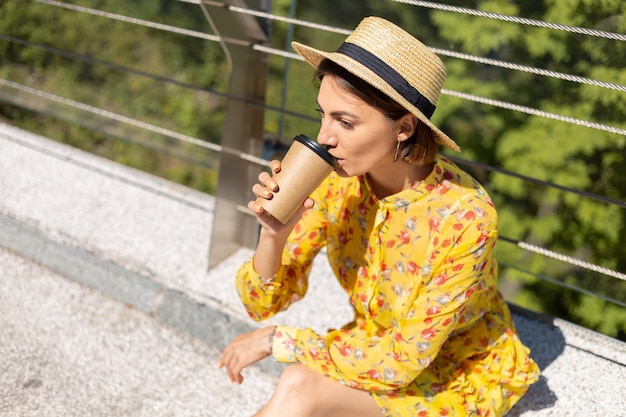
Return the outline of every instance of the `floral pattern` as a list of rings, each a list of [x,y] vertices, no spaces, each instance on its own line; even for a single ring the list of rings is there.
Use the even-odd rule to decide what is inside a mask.
[[[509,410],[538,378],[539,369],[518,337],[505,302],[496,287],[497,266],[492,254],[497,240],[497,215],[493,204],[483,188],[472,178],[447,159],[439,158],[431,175],[415,187],[381,200],[375,198],[365,177],[342,178],[333,174],[311,195],[316,203],[295,227],[285,248],[281,269],[270,282],[262,281],[249,261],[240,267],[236,280],[237,290],[250,317],[255,320],[267,319],[305,296],[312,262],[321,249],[326,246],[329,262],[356,312],[354,322],[321,336],[312,330],[277,326],[271,349],[276,360],[304,364],[346,385],[371,392],[385,416],[499,416]]]

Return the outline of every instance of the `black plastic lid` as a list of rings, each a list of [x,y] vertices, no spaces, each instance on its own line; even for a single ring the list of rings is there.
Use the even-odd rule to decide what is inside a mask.
[[[326,149],[317,142],[303,134],[295,136],[294,140],[299,142],[306,146],[313,151],[319,156],[323,159],[336,170],[337,166],[337,162],[336,158],[329,153]]]

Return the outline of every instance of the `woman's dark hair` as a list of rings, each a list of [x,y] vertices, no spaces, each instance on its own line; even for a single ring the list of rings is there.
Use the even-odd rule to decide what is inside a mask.
[[[318,88],[324,76],[329,75],[336,77],[341,87],[351,94],[380,110],[389,119],[395,121],[410,112],[394,100],[362,79],[356,76],[344,68],[330,60],[324,59],[318,66],[314,76],[314,83]],[[398,158],[409,164],[418,165],[434,162],[438,151],[438,146],[435,140],[431,129],[420,121],[411,137],[400,144]]]

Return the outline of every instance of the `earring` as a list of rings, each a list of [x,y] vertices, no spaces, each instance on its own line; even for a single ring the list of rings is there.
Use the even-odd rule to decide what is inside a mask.
[[[394,158],[393,160],[394,162],[397,161],[399,150],[400,145],[400,141],[397,141],[397,145]]]

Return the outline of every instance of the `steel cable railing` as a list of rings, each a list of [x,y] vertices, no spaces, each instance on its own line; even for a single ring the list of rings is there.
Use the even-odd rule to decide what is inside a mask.
[[[626,41],[626,35],[594,29],[565,25],[525,18],[495,13],[485,12],[473,9],[454,6],[432,2],[413,0],[390,0],[390,1],[428,8],[471,15],[504,21],[556,30],[621,41]],[[330,32],[348,35],[351,31],[294,19],[237,7],[222,2],[210,0],[178,0],[176,1],[194,4],[198,4],[215,5],[228,8],[230,10],[289,23],[298,24],[309,27],[325,30]]]
[[[172,78],[154,74],[100,60],[82,55],[57,49],[16,38],[0,34],[0,39],[26,46],[37,48],[53,54],[87,62],[91,64],[105,66],[121,72],[132,74],[175,85],[195,91],[199,91],[228,99],[245,101],[249,104],[273,111],[282,111],[291,116],[314,122],[318,119],[309,116],[271,106],[264,103],[252,103],[248,100],[225,93],[210,89],[198,87],[192,84],[182,82]],[[615,205],[626,209],[626,202],[592,193],[583,191],[527,176],[510,171],[477,162],[466,160],[449,154],[448,158],[458,163],[475,167],[517,178],[522,180],[576,194],[605,203]],[[10,85],[14,88],[29,92],[40,91],[4,80],[5,85]],[[148,130],[156,132],[157,126]],[[212,149],[221,153],[221,149]],[[49,97],[49,93],[42,93]],[[173,135],[165,135],[173,138]]]
[[[626,86],[579,76],[512,63],[436,48],[430,48],[437,54],[499,67],[580,83],[626,92]],[[152,28],[218,42],[223,38],[218,36],[162,24],[140,19],[69,4],[53,0],[34,0],[38,2],[79,12],[86,13]],[[273,20],[345,35],[349,35],[352,31],[325,25],[317,24],[294,18],[288,18],[273,14],[232,6],[217,2],[194,0],[178,0],[176,1],[197,4],[221,5],[236,13],[242,13]],[[295,59],[301,59],[299,55],[270,48],[263,48],[262,51]],[[250,44],[245,41],[225,37],[226,42],[244,45]],[[257,45],[249,45],[253,47]]]
[[[624,92],[626,92],[626,86],[608,82],[596,80],[585,77],[532,67],[508,62],[451,51],[438,48],[430,48],[437,54],[460,59],[512,70],[564,80],[576,83],[589,85]]]
[[[55,48],[6,35],[0,34],[0,39],[20,45],[36,48],[47,52],[53,54],[75,60],[79,60],[94,65],[99,65],[105,67],[124,73],[131,74],[174,85],[187,89],[199,92],[203,92],[209,94],[226,99],[241,101],[254,106],[261,107],[267,110],[282,112],[288,115],[317,123],[318,119],[310,116],[272,106],[262,102],[254,102],[248,99],[221,92],[216,90],[197,86],[189,83],[183,82],[173,78],[136,69],[87,56]]]
[[[442,89],[442,93],[478,103],[485,104],[522,113],[528,114],[576,125],[626,136],[626,129],[616,127],[567,116],[544,111],[542,110],[493,99],[450,90],[446,89]]]
[[[121,122],[125,123],[214,151],[231,153],[256,164],[267,165],[268,161],[222,146],[111,112],[5,80],[0,80],[0,84],[16,88],[49,100],[54,101]],[[301,59],[298,55],[268,47],[236,39],[227,39],[217,36],[148,21],[73,5],[53,0],[34,0],[41,3],[157,29],[218,42],[222,41],[246,45],[263,52],[293,59]],[[622,41],[626,40],[626,36],[607,32],[537,21],[427,2],[413,1],[391,0],[392,1],[460,13],[536,26]],[[452,57],[539,75],[621,91],[626,91],[626,87],[616,84],[499,61],[437,49],[436,53]],[[618,134],[626,136],[626,130],[587,121],[545,112],[513,104],[453,91],[445,90],[444,94],[495,106]],[[626,281],[626,274],[583,261],[536,246],[501,236],[502,240],[512,243],[523,249],[582,268]],[[251,10],[226,5],[218,2],[195,0],[177,0],[189,3],[219,4],[229,7],[233,12],[253,14],[259,17],[300,25],[336,33],[349,34],[351,31]],[[611,204],[626,207],[624,202],[537,180],[525,176],[523,179],[575,193]],[[139,75],[159,78],[163,81],[179,83],[175,80],[126,69]],[[111,67],[123,70],[121,66],[109,63]],[[501,172],[496,167],[482,167]],[[178,83],[187,88],[194,88],[190,85]],[[102,64],[103,61],[93,60],[92,63]],[[609,301],[616,302],[621,305],[619,301],[610,299]],[[582,293],[587,290],[578,288]],[[307,116],[291,114],[295,116]]]
[[[539,279],[546,282],[574,291],[587,295],[592,296],[622,307],[626,307],[626,302],[601,294],[558,280],[542,274],[527,270],[521,267],[504,262],[498,261],[499,267],[507,268]]]
[[[216,144],[152,124],[135,119],[113,112],[96,107],[60,96],[3,79],[0,79],[0,85],[4,85],[45,99],[51,101],[67,105],[77,109],[113,120],[133,126],[174,139],[201,147],[218,153],[223,152],[233,154],[243,159],[257,164],[263,166],[267,166],[270,162],[250,154],[244,153],[225,146]]]
[[[626,41],[626,35],[622,34],[593,29],[585,28],[554,23],[520,17],[482,11],[466,8],[431,2],[415,0],[390,0],[395,2],[434,9],[477,16],[520,24],[533,26],[550,29],[563,31],[597,37],[621,41]]]
[[[615,278],[626,281],[626,274],[603,267],[568,256],[525,242],[512,239],[506,237],[500,236],[500,239],[515,244],[519,247],[527,251],[542,255],[575,266]]]
[[[626,86],[608,82],[596,80],[584,77],[568,74],[492,59],[472,55],[438,48],[430,47],[434,52],[441,55],[455,58],[508,69],[565,80],[577,83],[584,84],[626,92]],[[219,5],[223,7],[227,7],[230,11],[241,13],[285,23],[311,28],[317,29],[338,34],[349,35],[352,31],[325,25],[317,24],[294,18],[289,18],[269,13],[261,12],[234,6],[230,6],[220,2],[196,0],[178,0],[176,1],[197,4],[206,4]],[[299,59],[299,55],[287,53],[284,57]],[[589,32],[584,34],[592,35],[594,31]],[[403,2],[398,0],[389,0],[393,1]],[[578,28],[582,31],[585,28]]]
[[[517,173],[512,171],[473,161],[471,161],[447,154],[446,157],[457,163],[499,173],[508,176],[520,179],[527,182],[575,194],[604,203],[619,206],[617,207],[626,208],[626,201],[623,201],[616,199],[564,186]]]

